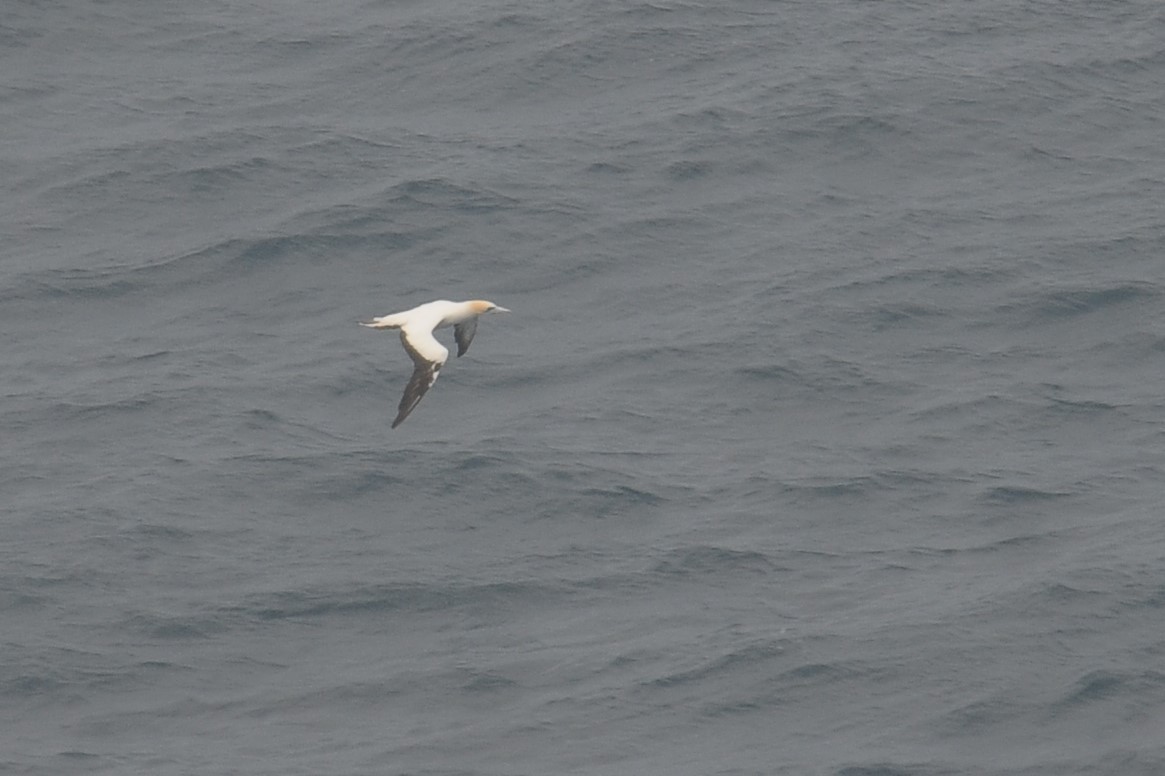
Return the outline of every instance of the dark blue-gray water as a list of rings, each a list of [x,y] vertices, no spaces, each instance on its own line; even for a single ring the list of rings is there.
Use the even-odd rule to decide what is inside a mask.
[[[1165,10],[1158,1],[1057,3],[998,0],[654,3],[360,0],[249,3],[8,0],[0,11],[0,772],[22,776],[141,774],[532,776],[559,774],[918,776],[1165,774]],[[388,429],[412,365],[396,337],[355,323],[437,298],[488,298],[515,311],[483,318],[475,341],[398,430]]]

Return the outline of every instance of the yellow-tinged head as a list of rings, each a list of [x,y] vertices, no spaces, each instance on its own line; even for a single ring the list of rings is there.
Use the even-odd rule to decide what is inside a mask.
[[[501,307],[487,300],[473,300],[468,303],[475,315],[479,315],[490,312],[510,312],[508,308]]]

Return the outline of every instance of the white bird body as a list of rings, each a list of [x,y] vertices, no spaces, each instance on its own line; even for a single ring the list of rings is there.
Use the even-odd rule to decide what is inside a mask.
[[[487,300],[473,300],[462,302],[436,300],[405,311],[375,318],[360,325],[380,329],[400,329],[402,344],[414,362],[414,369],[399,406],[397,416],[392,425],[394,429],[404,420],[436,380],[440,370],[447,360],[449,352],[432,334],[437,329],[453,325],[460,357],[466,352],[475,334],[478,316],[490,312],[510,312]]]

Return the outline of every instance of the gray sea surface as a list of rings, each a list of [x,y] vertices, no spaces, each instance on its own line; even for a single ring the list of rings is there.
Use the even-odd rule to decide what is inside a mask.
[[[6,1],[0,15],[0,774],[542,776],[550,775],[1155,776],[1165,772],[1165,13],[1162,3],[859,0],[587,2],[490,0]],[[487,298],[515,312],[483,318],[475,339],[399,429],[388,428],[412,367],[395,334],[360,328],[356,322],[435,299]]]

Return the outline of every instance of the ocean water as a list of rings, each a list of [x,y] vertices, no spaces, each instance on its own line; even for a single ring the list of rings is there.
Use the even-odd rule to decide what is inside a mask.
[[[440,776],[799,774],[850,776],[1165,774],[1165,155],[1165,11],[1159,3],[1038,3],[1009,0],[592,3],[436,0],[11,2],[0,7],[0,758],[2,774],[378,774]],[[411,367],[396,337],[355,323],[437,298],[481,298],[515,310],[482,319],[476,339],[398,430],[388,429]]]

